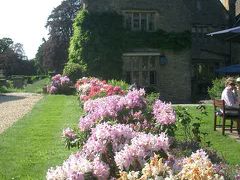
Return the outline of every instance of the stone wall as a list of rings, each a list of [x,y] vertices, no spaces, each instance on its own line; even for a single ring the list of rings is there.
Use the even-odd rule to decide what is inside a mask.
[[[158,86],[160,93],[161,99],[165,100],[166,101],[170,101],[176,103],[187,103],[191,102],[191,54],[189,50],[185,50],[187,51],[176,52],[170,51],[165,51],[164,53],[167,58],[167,64],[161,65],[159,65],[158,70]]]
[[[156,21],[157,29],[162,29],[166,31],[171,31],[180,32],[186,30],[190,30],[190,14],[188,9],[187,8],[184,4],[182,0],[164,0],[158,1],[160,0],[140,0],[136,1],[130,0],[84,0],[84,5],[88,10],[90,12],[100,12],[113,11],[117,12],[121,14],[123,10],[148,10],[155,11],[157,12],[156,17]]]
[[[163,100],[175,102],[191,102],[191,93],[192,81],[194,84],[194,88],[198,86],[197,82],[192,80],[192,66],[198,65],[200,63],[209,64],[214,67],[223,64],[228,61],[229,53],[229,44],[220,41],[205,35],[208,33],[220,30],[229,27],[229,15],[227,11],[219,0],[138,0],[83,0],[84,6],[90,13],[103,12],[116,12],[121,14],[125,11],[131,10],[140,11],[151,11],[155,12],[155,30],[160,29],[170,32],[182,32],[186,30],[192,32],[192,46],[190,50],[179,52],[167,51],[163,52],[159,50],[160,53],[164,53],[168,59],[168,63],[164,65],[159,65],[157,71],[157,86],[163,99]],[[202,79],[207,79],[210,81],[208,77],[202,77]]]
[[[161,100],[168,101],[176,103],[187,103],[191,102],[191,56],[190,50],[180,51],[182,52],[164,51],[158,50],[156,51],[148,52],[144,51],[132,52],[124,53],[123,60],[123,71],[125,78],[127,72],[131,72],[131,83],[135,83],[141,87],[147,88],[148,87],[155,87],[160,94]],[[148,73],[151,71],[156,71],[156,84],[154,85],[145,82],[143,76],[143,72]],[[155,60],[154,66],[147,62],[148,66],[144,68],[143,62],[150,61],[148,59]],[[163,64],[160,63],[160,58],[163,54],[166,58],[166,62]],[[134,73],[137,73],[138,78],[135,77]],[[149,79],[149,73],[148,76]]]

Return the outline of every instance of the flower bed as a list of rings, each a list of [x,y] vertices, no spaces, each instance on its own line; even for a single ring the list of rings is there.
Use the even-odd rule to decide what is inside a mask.
[[[51,180],[60,179],[119,179],[123,180],[132,179],[193,179],[223,179],[228,177],[223,172],[224,168],[212,162],[204,150],[200,149],[194,152],[188,157],[177,157],[171,149],[174,141],[174,134],[176,118],[176,114],[170,103],[163,102],[157,99],[150,106],[145,96],[145,91],[142,89],[139,90],[135,89],[131,90],[126,93],[113,94],[103,93],[100,98],[95,98],[102,92],[100,87],[104,87],[106,83],[95,78],[83,78],[77,85],[79,91],[89,98],[85,98],[84,108],[85,114],[79,119],[79,131],[87,133],[87,137],[81,149],[76,154],[72,154],[62,165],[54,168],[50,168],[47,173],[47,179]],[[63,132],[68,147],[79,146],[79,138],[78,133],[68,128]],[[98,91],[91,95],[91,87],[97,87]]]

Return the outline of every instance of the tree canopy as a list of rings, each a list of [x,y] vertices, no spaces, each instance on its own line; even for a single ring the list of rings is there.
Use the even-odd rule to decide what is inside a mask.
[[[23,45],[19,43],[14,43],[12,39],[10,38],[3,38],[1,39],[0,40],[0,69],[3,69],[6,76],[15,75],[27,75],[34,74],[34,65],[32,61],[28,61],[26,56],[25,55],[23,47]]]
[[[81,7],[81,0],[64,0],[61,4],[54,9],[49,16],[45,27],[49,30],[49,38],[41,44],[36,55],[36,61],[45,71],[49,71],[62,72],[64,66],[67,61],[68,55],[68,50],[70,38],[72,36],[73,32],[72,24],[75,17],[78,11]]]

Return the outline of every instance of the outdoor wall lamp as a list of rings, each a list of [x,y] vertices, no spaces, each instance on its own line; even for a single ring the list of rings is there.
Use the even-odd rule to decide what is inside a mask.
[[[160,55],[159,58],[159,62],[162,66],[163,65],[167,64],[168,60],[165,55]]]

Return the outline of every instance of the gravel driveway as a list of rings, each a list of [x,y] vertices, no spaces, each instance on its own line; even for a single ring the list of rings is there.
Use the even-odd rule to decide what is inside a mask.
[[[8,93],[4,94],[0,94],[0,134],[18,120],[31,110],[35,103],[39,101],[43,96],[39,94],[27,93]]]

